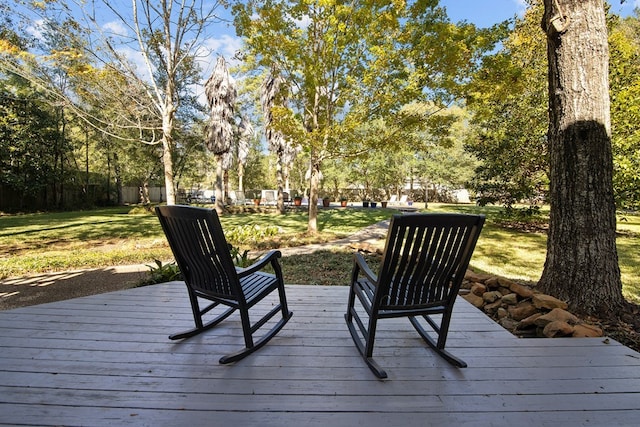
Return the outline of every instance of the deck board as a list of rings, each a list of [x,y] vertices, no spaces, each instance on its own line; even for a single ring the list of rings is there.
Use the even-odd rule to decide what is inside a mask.
[[[347,287],[286,286],[293,318],[277,336],[258,352],[232,365],[218,365],[219,357],[242,346],[242,332],[236,315],[204,334],[178,342],[169,341],[168,334],[191,327],[192,321],[184,284],[174,282],[0,312],[0,425],[259,425],[270,426],[297,425],[337,426],[514,425],[637,425],[640,414],[640,354],[610,339],[517,339],[461,298],[456,304],[447,347],[470,364],[465,370],[452,367],[426,347],[406,320],[392,319],[381,322],[374,355],[389,374],[389,380],[379,381],[364,364],[352,342],[343,319]]]

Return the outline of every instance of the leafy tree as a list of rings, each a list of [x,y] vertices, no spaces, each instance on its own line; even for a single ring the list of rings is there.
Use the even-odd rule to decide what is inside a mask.
[[[120,129],[136,129],[138,142],[162,145],[162,158],[168,204],[175,203],[175,193],[173,164],[176,148],[174,130],[185,101],[189,99],[183,91],[200,78],[195,58],[202,50],[202,39],[206,34],[207,26],[219,20],[215,13],[220,3],[204,3],[193,0],[183,2],[172,0],[159,3],[149,0],[131,0],[131,10],[105,0],[86,3],[76,3],[71,0],[68,5],[66,1],[52,2],[27,2],[16,4],[16,13],[26,10],[26,19],[33,21],[39,16],[52,30],[52,34],[67,41],[73,41],[51,55],[47,52],[19,50],[12,46],[4,50],[9,61],[3,61],[2,69],[19,73],[34,82],[87,119],[87,111],[74,95],[55,90],[32,71],[51,59],[65,58],[77,84],[90,84],[84,95],[92,93],[104,105],[122,104],[121,115],[116,118],[111,116],[106,124],[103,117],[94,116],[88,121],[106,132],[115,125]],[[123,81],[124,85],[110,84],[105,86],[111,90],[92,91],[98,75],[111,78],[108,82]],[[113,31],[103,27],[104,22],[97,20],[108,15],[116,19],[122,31]],[[127,53],[132,51],[141,58],[143,66],[138,68],[129,60]],[[110,132],[112,136],[120,138],[119,132]]]
[[[471,121],[473,132],[466,145],[468,150],[481,160],[470,186],[478,193],[481,203],[500,203],[508,207],[523,200],[527,200],[532,203],[546,196],[548,181],[547,129],[548,113],[546,72],[547,66],[544,42],[540,36],[540,25],[543,11],[542,4],[534,1],[526,11],[522,19],[517,19],[513,30],[504,42],[501,51],[484,59],[483,66],[474,76],[468,88],[467,105],[473,113]]]
[[[41,101],[40,96],[27,81],[17,76],[13,76],[4,80],[0,80],[0,183],[7,185],[17,194],[21,196],[20,203],[16,208],[22,209],[28,206],[28,200],[44,193],[52,184],[54,176],[53,161],[56,156],[54,146],[50,141],[60,139],[57,116],[49,104]]]
[[[414,103],[404,106],[392,119],[386,120],[381,118],[364,124],[355,131],[360,139],[368,141],[373,148],[355,158],[344,158],[341,163],[352,169],[348,179],[353,185],[364,184],[361,198],[380,200],[386,200],[393,194],[400,195],[406,185],[408,178],[425,185],[433,179],[438,178],[436,163],[429,160],[437,155],[441,161],[450,157],[449,150],[453,144],[452,131],[459,133],[461,124],[457,125],[460,121],[459,109],[438,109],[435,105],[427,103]],[[459,171],[469,164],[454,165],[452,161],[447,163],[454,171]],[[402,140],[402,144],[393,143]],[[457,160],[463,158],[461,153]],[[457,176],[464,176],[462,172]]]
[[[294,0],[256,1],[236,3],[233,10],[238,34],[244,37],[247,50],[245,58],[256,69],[277,66],[290,89],[288,108],[273,108],[274,124],[284,135],[300,144],[309,156],[310,197],[308,232],[317,231],[317,203],[322,163],[329,158],[350,157],[374,147],[372,141],[360,139],[358,129],[363,124],[384,116],[389,122],[403,104],[422,99],[430,99],[437,103],[451,102],[467,70],[473,66],[478,51],[491,47],[493,40],[489,33],[481,35],[472,25],[453,26],[436,0],[401,3],[390,1],[344,3],[335,1],[311,2]],[[409,117],[396,116],[396,120],[407,119],[406,125],[422,125]],[[392,140],[399,145],[403,141]]]
[[[571,308],[582,313],[607,316],[623,306],[622,288],[616,248],[616,217],[613,189],[613,161],[612,157],[609,88],[609,53],[604,6],[602,0],[545,0],[543,27],[547,35],[549,72],[549,107],[550,199],[551,205],[546,262],[539,284],[540,289],[568,302]]]
[[[545,40],[538,35],[544,9],[542,1],[531,0],[523,19],[517,19],[513,30],[503,44],[501,51],[485,58],[482,69],[474,75],[467,99],[469,108],[473,113],[471,124],[474,131],[467,143],[467,149],[482,161],[471,184],[485,202],[498,202],[508,207],[524,199],[532,203],[546,199],[548,191],[549,169],[547,134],[548,110],[547,89],[547,64]],[[621,19],[608,15],[609,22],[611,115],[612,127],[612,144],[614,164],[614,193],[617,206],[629,209],[637,208],[640,195],[639,153],[640,149],[637,127],[639,90],[637,17]]]
[[[621,208],[632,210],[640,210],[640,129],[638,125],[640,118],[640,10],[636,9],[635,16],[625,18],[621,20],[615,20],[609,35],[610,51],[611,115],[612,127],[612,144],[614,168],[613,182],[616,205]]]
[[[434,200],[449,201],[450,191],[468,187],[473,181],[474,170],[478,163],[477,159],[465,149],[465,143],[468,139],[468,115],[466,110],[458,107],[452,107],[447,112],[443,112],[443,116],[452,122],[448,124],[449,134],[444,138],[433,135],[427,139],[431,143],[425,150],[418,152],[413,160],[412,169],[412,176],[419,181],[421,188],[425,189],[425,202],[431,200],[431,196],[426,193],[428,189],[437,186],[433,195]]]

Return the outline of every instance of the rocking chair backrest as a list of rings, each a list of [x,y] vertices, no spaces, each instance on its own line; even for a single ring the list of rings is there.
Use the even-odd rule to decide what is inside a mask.
[[[441,306],[452,306],[460,287],[484,222],[484,216],[476,215],[444,214],[406,214],[393,216],[389,228],[383,258],[378,275],[378,285],[374,299],[374,305],[379,304],[380,310],[407,310]]]
[[[161,224],[181,272],[187,285],[198,291],[214,296],[236,300],[243,298],[240,289],[240,285],[227,242],[224,236],[218,216],[215,210],[185,206],[175,205],[173,206],[157,206],[156,210]]]

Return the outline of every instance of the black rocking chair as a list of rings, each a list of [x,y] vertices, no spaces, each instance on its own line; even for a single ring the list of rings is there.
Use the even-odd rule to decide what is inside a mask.
[[[373,373],[382,380],[388,376],[372,357],[378,319],[401,317],[408,317],[410,322],[428,345],[450,363],[458,367],[467,367],[466,363],[444,350],[454,303],[485,220],[484,216],[457,214],[407,214],[392,216],[381,264],[377,275],[370,269],[362,255],[355,253],[347,310],[345,317],[349,330],[358,350]],[[428,334],[419,320],[420,315],[433,330]],[[356,310],[356,296],[362,307]],[[369,316],[367,325],[360,316]],[[431,316],[439,314],[439,321]],[[431,336],[434,332],[437,339]]]
[[[272,250],[247,268],[236,268],[233,263],[229,247],[222,230],[218,216],[215,210],[186,206],[156,206],[156,212],[187,287],[196,328],[168,337],[173,340],[191,337],[215,326],[225,319],[235,310],[239,310],[245,343],[245,348],[235,353],[223,357],[218,361],[223,364],[238,361],[260,348],[279,332],[292,316],[287,306],[283,277],[278,259],[281,255],[280,251]],[[252,325],[248,310],[276,289],[279,294],[279,303]],[[283,317],[267,332],[254,342],[254,334],[279,312]],[[220,305],[227,306],[226,310],[207,323],[203,323],[203,315]],[[261,272],[269,263],[276,274]],[[200,309],[199,298],[210,301],[205,308]]]

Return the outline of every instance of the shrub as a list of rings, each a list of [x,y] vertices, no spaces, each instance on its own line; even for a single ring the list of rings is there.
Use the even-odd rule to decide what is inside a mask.
[[[162,261],[155,259],[155,266],[149,264],[150,273],[148,277],[140,282],[138,286],[145,286],[159,283],[163,283],[178,280],[182,280],[182,275],[178,266],[174,262],[163,264]]]

